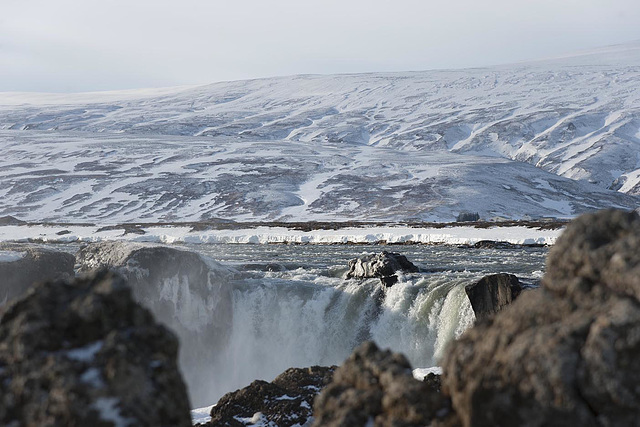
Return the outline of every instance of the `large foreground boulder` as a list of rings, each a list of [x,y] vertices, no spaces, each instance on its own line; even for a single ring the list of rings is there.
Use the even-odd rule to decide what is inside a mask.
[[[355,350],[353,354],[334,373],[333,380],[316,399],[314,409],[314,426],[374,426],[378,427],[389,426],[423,426],[428,425],[439,416],[445,415],[448,411],[448,402],[435,387],[440,387],[430,376],[430,382],[418,381],[413,377],[411,367],[407,359],[399,353],[393,353],[388,350],[382,351],[372,342],[365,342]]]
[[[136,244],[124,242],[102,242],[84,246],[76,255],[80,272],[93,272],[107,267],[123,276],[132,289],[134,298],[152,311],[155,317],[178,335],[181,343],[180,365],[188,385],[193,403],[198,406],[209,404],[213,398],[210,394],[211,384],[215,379],[213,368],[219,349],[225,347],[232,324],[233,303],[230,282],[234,274],[232,270],[197,253],[165,246]]]
[[[211,410],[211,421],[203,425],[210,426],[243,426],[260,422],[264,424],[285,427],[297,425],[305,425],[311,418],[314,398],[331,380],[335,367],[324,367],[315,366],[308,368],[290,368],[278,376],[271,383],[259,380],[240,390],[225,394]]]
[[[380,253],[369,255],[348,261],[349,269],[346,275],[346,279],[357,278],[379,278],[385,286],[391,286],[396,283],[398,279],[396,273],[399,271],[412,273],[411,272],[419,272],[419,268],[409,261],[405,256],[398,253],[384,251]]]
[[[466,286],[465,291],[469,299],[477,320],[483,319],[495,314],[514,301],[523,289],[518,279],[515,275],[502,273],[485,276],[477,282]]]
[[[453,406],[463,425],[559,426],[564,425],[599,426],[637,425],[640,415],[640,299],[640,218],[637,214],[617,211],[605,211],[580,217],[570,224],[549,253],[546,272],[540,289],[522,293],[515,302],[492,318],[470,329],[457,341],[453,343],[443,365],[444,373],[443,388],[451,397]]]
[[[71,283],[60,281],[35,285],[24,298],[11,303],[0,320],[0,426],[123,426],[128,425],[151,426],[190,426],[189,403],[186,390],[177,367],[178,341],[172,333],[155,322],[151,313],[132,300],[128,285],[119,277],[104,272],[93,278],[81,279]]]
[[[40,248],[25,244],[5,244],[0,244],[0,306],[10,299],[24,295],[33,283],[51,280],[62,280],[74,278],[74,270],[75,258],[72,254]]]

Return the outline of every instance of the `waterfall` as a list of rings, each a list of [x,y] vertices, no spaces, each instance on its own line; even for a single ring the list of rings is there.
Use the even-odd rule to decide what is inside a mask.
[[[103,243],[78,251],[78,258],[88,265],[97,260],[110,259],[127,278],[137,299],[151,309],[158,320],[173,330],[180,338],[180,366],[189,389],[192,404],[197,407],[214,404],[223,394],[248,385],[255,379],[271,380],[289,367],[341,364],[361,341],[373,340],[380,346],[406,355],[415,368],[436,366],[445,353],[447,344],[472,324],[474,315],[463,287],[490,273],[508,271],[523,277],[540,277],[547,249],[537,248],[514,250],[468,249],[445,246],[410,245],[402,248],[403,253],[421,268],[421,273],[400,275],[397,284],[385,289],[377,278],[361,281],[343,279],[348,261],[358,256],[387,249],[386,247],[343,245],[194,245],[183,248],[126,246],[114,243]]]
[[[224,348],[210,349],[218,353],[210,374],[202,378],[213,378],[206,396],[192,396],[195,404],[213,404],[222,394],[245,386],[255,379],[270,380],[289,367],[341,364],[361,341],[372,339],[382,347],[405,353],[414,367],[426,367],[436,365],[447,342],[464,331],[475,319],[464,290],[465,279],[450,274],[401,276],[399,283],[385,290],[377,279],[358,281],[313,274],[307,270],[299,269],[288,274],[287,280],[283,280],[283,273],[268,273],[263,277],[249,278],[233,285],[233,323]]]

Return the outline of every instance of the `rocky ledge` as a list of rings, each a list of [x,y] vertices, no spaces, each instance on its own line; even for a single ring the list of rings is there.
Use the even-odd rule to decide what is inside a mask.
[[[466,286],[465,291],[469,299],[475,314],[477,320],[484,319],[499,312],[515,300],[524,288],[517,277],[511,274],[501,273],[485,276],[477,282]]]
[[[0,248],[0,277],[2,281],[0,288],[0,306],[11,299],[24,295],[32,284],[49,280],[72,279],[75,275],[74,271],[75,257],[67,253],[38,248],[28,244],[17,244],[1,243]]]
[[[315,366],[307,368],[291,368],[279,375],[271,383],[259,380],[240,390],[224,395],[210,411],[211,420],[201,426],[242,426],[260,423],[282,427],[307,425],[311,418],[314,399],[320,391],[331,381],[335,367],[322,367]]]
[[[548,255],[547,270],[540,288],[524,292],[515,301],[479,322],[451,345],[443,360],[442,390],[439,394],[435,387],[426,388],[411,381],[409,366],[403,356],[380,351],[369,343],[360,348],[335,372],[333,381],[317,399],[314,411],[315,425],[392,426],[562,426],[567,425],[602,426],[637,425],[640,414],[640,357],[640,217],[634,212],[604,211],[582,216],[573,221]],[[505,290],[513,284],[508,276],[501,283]]]
[[[363,426],[367,425],[384,426],[422,426],[430,424],[437,417],[448,413],[448,400],[439,393],[437,382],[431,377],[426,381],[418,381],[413,377],[410,364],[403,355],[386,350],[380,350],[373,342],[365,342],[336,370],[331,383],[322,392],[315,401],[313,426]]]
[[[464,426],[487,425],[517,425],[521,426],[566,425],[603,426],[636,425],[640,415],[640,388],[640,296],[640,218],[637,214],[618,211],[605,211],[582,216],[572,222],[549,253],[546,272],[540,289],[524,293],[512,304],[492,318],[478,324],[453,343],[444,361],[444,392],[451,396],[455,412]]]
[[[409,261],[405,256],[398,253],[384,251],[378,254],[373,254],[369,255],[349,261],[349,270],[346,274],[346,279],[357,278],[379,278],[384,286],[390,287],[397,282],[398,278],[396,274],[399,271],[412,273],[419,271],[418,267]]]
[[[15,426],[67,425],[72,426],[120,426],[129,425],[152,426],[191,426],[187,392],[177,367],[178,342],[176,337],[164,327],[156,323],[151,313],[132,300],[130,289],[119,276],[103,272],[93,277],[72,282],[60,281],[43,283],[31,288],[25,297],[10,303],[0,321],[0,425]]]
[[[193,404],[201,406],[206,405],[210,399],[208,381],[213,381],[215,377],[212,367],[215,363],[217,354],[212,348],[224,347],[232,324],[232,299],[230,282],[234,276],[235,272],[209,258],[193,252],[165,246],[132,243],[115,241],[94,243],[85,246],[77,252],[77,265],[80,273],[91,273],[107,268],[123,276],[131,288],[134,299],[148,308],[158,320],[177,334],[181,341],[180,365],[192,395]]]

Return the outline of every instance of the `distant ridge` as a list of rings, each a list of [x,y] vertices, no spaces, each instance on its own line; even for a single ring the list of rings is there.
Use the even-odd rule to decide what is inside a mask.
[[[325,76],[311,75],[216,83],[207,86],[84,94],[0,94],[0,139],[4,155],[0,161],[0,193],[6,202],[0,213],[30,220],[82,221],[111,220],[116,222],[197,220],[211,218],[272,221],[343,220],[411,220],[450,221],[462,211],[478,212],[482,218],[572,217],[578,213],[606,207],[637,208],[640,203],[640,42],[548,60],[479,69]]]

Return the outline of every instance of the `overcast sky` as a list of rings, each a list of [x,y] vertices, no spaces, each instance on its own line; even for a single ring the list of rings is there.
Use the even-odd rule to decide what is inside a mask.
[[[640,1],[636,0],[323,0],[175,0],[0,0],[0,91],[32,91],[63,92],[169,86],[208,83],[219,81],[304,73],[331,73],[418,70],[485,66],[553,56],[589,48],[640,40]]]

